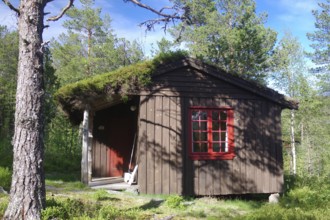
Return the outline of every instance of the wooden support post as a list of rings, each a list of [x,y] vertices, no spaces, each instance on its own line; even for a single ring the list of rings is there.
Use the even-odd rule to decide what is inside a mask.
[[[88,178],[88,182],[89,184],[92,180],[92,149],[93,143],[92,145],[93,136],[93,132],[92,134],[93,128],[93,124],[94,112],[90,111],[89,114],[89,124],[88,141],[88,152],[87,159],[88,164],[87,166]]]
[[[89,108],[90,107],[86,106],[83,116],[83,123],[82,142],[82,151],[81,170],[81,180],[84,184],[88,184],[89,182],[88,173],[89,175],[88,168],[88,155],[89,137]]]

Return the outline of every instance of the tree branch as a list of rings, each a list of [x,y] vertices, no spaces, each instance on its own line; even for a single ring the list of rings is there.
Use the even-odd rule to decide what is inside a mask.
[[[159,10],[157,10],[149,6],[142,3],[138,0],[124,0],[127,2],[131,2],[136,5],[140,7],[148,10],[158,15],[163,18],[154,19],[143,22],[139,25],[146,25],[147,29],[147,30],[151,30],[155,24],[163,23],[165,24],[164,28],[166,31],[167,24],[172,21],[175,22],[176,20],[180,20],[184,22],[189,20],[189,18],[185,15],[187,14],[186,9],[185,7],[181,8],[175,7],[176,6],[170,7],[164,7]],[[169,13],[164,13],[165,10],[174,10],[173,14]],[[180,9],[183,10],[183,13],[180,13]]]
[[[140,22],[140,26],[146,26],[147,30],[148,31],[153,30],[154,25],[157,24],[162,23],[166,23],[164,24],[164,28],[166,31],[167,23],[172,19],[168,18],[161,18],[157,19],[153,19],[145,21],[141,23]]]
[[[17,13],[18,17],[20,14],[20,13],[19,9],[15,8],[8,0],[2,0],[10,9]]]
[[[66,12],[66,11],[70,9],[73,5],[74,0],[69,0],[68,5],[62,9],[61,13],[59,15],[48,18],[47,21],[56,21],[60,19]]]
[[[166,14],[162,12],[165,9],[172,9],[174,8],[165,7],[160,10],[159,11],[149,6],[144,4],[137,0],[126,0],[130,2],[131,2],[136,5],[140,7],[148,10],[151,11],[156,14],[162,17],[166,17],[172,19],[182,19],[182,16],[178,16],[177,13],[171,14]]]

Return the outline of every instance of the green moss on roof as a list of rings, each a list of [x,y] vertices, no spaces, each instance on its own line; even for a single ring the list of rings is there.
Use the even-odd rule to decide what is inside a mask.
[[[160,54],[155,59],[120,68],[111,72],[94,76],[71,84],[66,85],[59,89],[55,95],[55,98],[64,109],[70,108],[77,105],[72,103],[76,102],[83,103],[90,97],[107,94],[119,94],[123,97],[130,93],[133,93],[137,91],[141,88],[151,83],[151,76],[156,70],[159,65],[181,59],[187,56],[187,52],[179,51],[178,52],[164,53]]]
[[[167,54],[161,54],[157,57],[155,59],[120,68],[114,71],[92,77],[64,86],[57,91],[55,98],[74,124],[78,124],[82,119],[83,110],[87,104],[103,105],[101,104],[111,102],[111,98],[115,98],[116,102],[118,97],[113,95],[119,95],[123,100],[130,95],[134,95],[139,93],[139,91],[149,85],[152,81],[153,74],[162,73],[162,71],[167,71],[174,66],[183,65],[182,60],[189,61],[190,65],[199,67],[208,73],[220,79],[271,100],[282,105],[284,108],[297,109],[299,104],[291,100],[286,100],[284,96],[279,94],[275,91],[265,87],[247,81],[241,78],[229,74],[213,66],[205,65],[193,59],[187,59],[187,53],[180,51]],[[163,64],[170,64],[168,65],[160,66]]]
[[[71,99],[75,97],[79,97],[115,92],[122,87],[130,87],[134,85],[147,85],[150,81],[150,76],[155,67],[154,67],[150,61],[140,63],[126,67],[123,67],[111,72],[104,74],[99,75],[76,82],[65,86],[59,89],[56,94],[55,97],[62,100]]]

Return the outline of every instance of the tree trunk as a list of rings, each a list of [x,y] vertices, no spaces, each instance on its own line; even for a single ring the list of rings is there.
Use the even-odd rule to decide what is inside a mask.
[[[92,30],[88,30],[88,42],[87,57],[87,74],[85,75],[90,76],[91,76],[92,73],[91,68],[91,57],[92,41]]]
[[[43,16],[44,4],[42,0],[20,0],[20,13],[18,21],[19,39],[19,52],[18,73],[16,99],[15,126],[15,131],[12,143],[14,152],[13,165],[13,173],[10,194],[10,201],[5,214],[4,219],[41,219],[41,210],[45,204],[45,185],[43,165],[43,155],[44,151],[43,138],[44,117],[43,112],[43,96],[44,92],[43,77],[43,59],[42,46]]]
[[[312,150],[311,144],[309,138],[309,136],[307,136],[307,140],[308,156],[308,173],[311,177],[313,171],[312,166],[311,152]]]
[[[294,128],[294,124],[295,114],[294,110],[291,110],[291,117],[290,119],[291,123],[290,128],[291,126],[291,135],[290,133],[291,139],[291,148],[292,164],[292,174],[295,175],[296,175],[296,152],[295,143]]]

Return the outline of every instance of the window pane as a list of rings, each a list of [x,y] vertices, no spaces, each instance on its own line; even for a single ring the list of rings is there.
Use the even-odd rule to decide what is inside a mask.
[[[221,129],[222,131],[226,131],[227,127],[227,123],[225,122],[221,122]]]
[[[219,120],[219,112],[217,111],[212,111],[212,120]]]
[[[193,143],[193,152],[208,152],[208,148],[207,143]]]
[[[200,144],[198,143],[193,143],[193,152],[200,152]]]
[[[213,143],[213,152],[220,152],[220,144],[218,143]]]
[[[192,111],[192,120],[198,120],[199,118],[199,111]]]
[[[213,141],[219,141],[219,136],[220,136],[218,132],[214,132],[212,133],[213,139]]]
[[[200,122],[200,130],[205,131],[207,131],[207,122]]]
[[[219,124],[221,124],[217,121],[213,121],[212,124],[212,130],[219,130]]]
[[[207,120],[207,112],[203,111],[201,111],[199,112],[200,116],[200,120]]]
[[[202,132],[200,133],[201,135],[201,139],[199,140],[203,141],[207,141],[207,132]]]
[[[221,132],[221,141],[226,141],[226,132]]]
[[[221,152],[228,152],[227,142],[226,144],[226,142],[222,142],[221,145]]]
[[[220,156],[222,153],[229,152],[228,139],[228,126],[227,122],[228,118],[228,113],[230,110],[225,109],[203,108],[197,109],[195,108],[190,110],[191,124],[191,132],[190,130],[192,136],[191,141],[191,151],[197,155],[200,153],[200,155],[211,155],[213,152]]]
[[[221,111],[220,116],[221,120],[227,120],[227,111]]]
[[[197,123],[195,120],[193,123],[193,130],[200,130],[199,124],[198,120]]]
[[[200,141],[200,133],[198,132],[194,132],[193,135],[193,141],[195,142],[196,141]]]
[[[207,143],[201,143],[201,150],[200,148],[201,151],[199,152],[208,152],[208,148]]]

